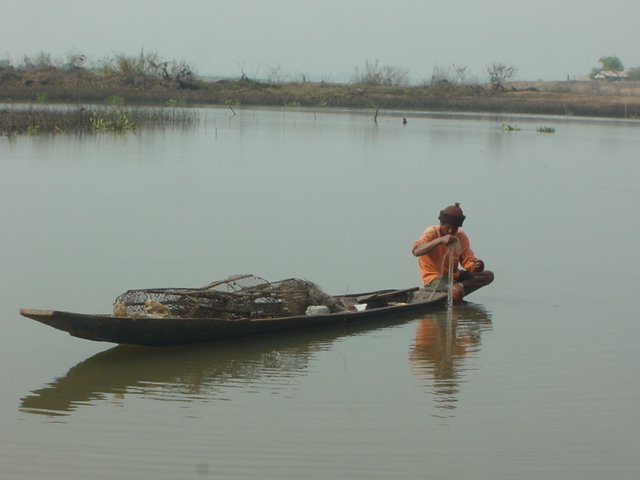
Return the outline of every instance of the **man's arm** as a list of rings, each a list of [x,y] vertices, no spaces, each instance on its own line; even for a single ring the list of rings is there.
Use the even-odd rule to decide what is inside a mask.
[[[426,254],[437,246],[442,244],[448,246],[458,241],[458,239],[453,235],[445,235],[428,242],[416,245],[412,250],[412,254],[417,257]]]

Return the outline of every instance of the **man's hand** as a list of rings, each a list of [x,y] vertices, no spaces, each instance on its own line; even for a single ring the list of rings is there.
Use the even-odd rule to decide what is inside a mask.
[[[484,263],[482,260],[478,259],[476,259],[472,268],[472,273],[479,273],[483,271],[484,271]]]
[[[453,235],[448,234],[450,235],[445,235],[441,237],[441,239],[442,243],[446,246],[449,246],[453,244],[459,240]]]

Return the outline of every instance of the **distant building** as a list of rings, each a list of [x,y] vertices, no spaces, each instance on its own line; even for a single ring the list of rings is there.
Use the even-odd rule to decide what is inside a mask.
[[[599,79],[614,80],[625,79],[629,78],[629,73],[622,71],[601,71],[593,77],[595,79]]]

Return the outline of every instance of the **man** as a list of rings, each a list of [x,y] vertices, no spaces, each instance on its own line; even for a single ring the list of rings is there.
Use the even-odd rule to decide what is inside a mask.
[[[418,265],[425,291],[430,292],[448,292],[449,278],[449,271],[451,267],[454,282],[452,288],[453,304],[460,304],[464,296],[492,282],[495,275],[490,271],[484,269],[484,262],[476,257],[471,249],[467,235],[460,229],[465,218],[458,202],[441,211],[439,217],[440,224],[429,227],[413,245],[412,254],[418,258]],[[460,264],[464,270],[458,269]]]

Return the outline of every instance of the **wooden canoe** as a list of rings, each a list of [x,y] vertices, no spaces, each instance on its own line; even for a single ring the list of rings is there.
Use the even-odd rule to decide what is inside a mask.
[[[432,298],[422,301],[415,301],[413,293],[419,288],[400,290],[383,290],[374,292],[336,297],[348,310],[331,313],[272,318],[248,318],[228,320],[215,318],[139,317],[122,317],[106,314],[84,314],[50,310],[21,309],[19,314],[68,333],[73,336],[90,340],[132,345],[153,346],[162,346],[188,344],[285,331],[318,326],[361,321],[423,311],[447,304],[447,294],[438,294]]]

